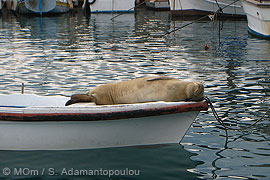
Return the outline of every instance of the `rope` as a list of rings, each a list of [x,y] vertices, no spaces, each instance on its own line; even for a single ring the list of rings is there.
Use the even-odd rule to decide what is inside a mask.
[[[268,108],[268,109],[262,117],[257,120],[252,124],[246,127],[240,128],[233,128],[229,126],[226,125],[223,121],[218,115],[210,99],[206,96],[204,97],[206,98],[204,98],[209,105],[213,113],[213,114],[218,122],[224,127],[226,134],[226,138],[228,135],[228,134],[227,130],[242,131],[243,131],[250,128],[255,125],[259,122],[262,121],[270,110],[270,108]]]
[[[145,3],[145,1],[142,2],[131,8],[127,10],[127,12]],[[110,19],[111,20],[115,19],[115,18],[120,16],[124,14],[119,14],[115,16]]]
[[[240,0],[237,0],[233,1],[234,2],[228,4],[222,8],[220,7],[218,3],[217,4],[219,8],[218,10],[213,13],[211,13],[207,15],[201,17],[191,22],[177,28],[164,34],[164,35],[159,36],[162,37],[163,37],[170,34],[183,28],[192,24],[201,20],[210,16],[210,15],[214,15],[214,16],[219,13],[222,13],[223,15],[223,9],[224,9]]]
[[[186,24],[175,29],[166,33],[165,34],[160,36],[161,37],[166,36],[181,29],[194,23],[203,19],[207,17],[209,15],[205,15],[207,16],[204,16],[198,19]]]
[[[219,4],[217,0],[215,0],[216,3],[218,7],[218,10],[215,12],[214,17],[217,17],[215,16],[220,15],[221,18],[217,19],[219,20],[218,25],[219,23],[219,34],[218,32],[219,40],[219,47],[221,43],[221,31],[223,28],[224,23],[222,17],[223,15],[224,17],[224,13],[223,10]]]
[[[221,10],[222,12],[222,9],[219,4],[217,0],[215,0],[216,3],[220,11]]]

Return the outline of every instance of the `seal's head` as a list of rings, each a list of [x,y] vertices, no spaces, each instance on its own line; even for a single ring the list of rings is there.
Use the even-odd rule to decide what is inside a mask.
[[[186,91],[187,95],[187,99],[193,101],[202,101],[204,98],[204,87],[202,83],[198,82],[192,82],[188,84]]]
[[[86,102],[95,102],[93,96],[85,94],[75,94],[71,96],[71,99],[66,102],[65,106],[68,106],[75,103]]]

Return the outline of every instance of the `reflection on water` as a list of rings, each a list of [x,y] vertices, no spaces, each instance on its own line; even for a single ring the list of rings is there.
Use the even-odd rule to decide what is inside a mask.
[[[187,168],[193,168],[201,162],[191,161],[189,158],[195,154],[185,151],[181,145],[176,144],[159,147],[151,146],[147,147],[115,148],[110,149],[88,150],[64,151],[36,151],[32,152],[22,151],[4,151],[0,153],[1,162],[0,169],[4,169],[6,167],[10,168],[12,172],[9,178],[24,178],[23,172],[27,173],[29,172],[29,178],[52,179],[70,179],[74,178],[79,179],[109,179],[109,175],[106,171],[113,170],[125,170],[133,174],[112,176],[111,179],[164,179],[160,177],[187,179],[197,179],[196,175],[186,171]],[[87,170],[88,176],[80,176],[75,173],[81,174],[75,170]],[[37,174],[43,174],[43,176],[31,176],[30,169]],[[20,168],[22,169],[20,175]],[[3,177],[1,173],[0,177]]]
[[[0,19],[0,94],[8,94],[20,92],[20,83],[25,82],[25,92],[43,95],[61,95],[68,96],[74,93],[84,92],[99,84],[149,75],[167,75],[182,79],[195,79],[204,83],[206,92],[213,102],[220,117],[224,118],[226,123],[234,127],[243,127],[253,123],[257,119],[269,108],[270,92],[270,50],[270,42],[250,37],[247,32],[247,21],[225,21],[219,45],[218,26],[213,22],[207,21],[197,22],[167,36],[159,37],[163,34],[185,24],[190,21],[172,21],[169,12],[157,12],[140,10],[133,13],[122,15],[111,21],[113,14],[94,14],[88,19],[80,14],[71,15],[67,14],[57,17],[16,17],[11,14],[1,14]],[[39,156],[45,161],[51,157],[48,167],[53,162],[59,167],[65,163],[72,165],[95,167],[114,168],[129,165],[137,168],[141,167],[148,169],[141,179],[181,179],[181,177],[195,178],[196,176],[208,179],[269,179],[270,154],[269,141],[269,118],[246,131],[230,131],[227,146],[225,146],[225,133],[212,116],[211,111],[201,112],[182,142],[184,149],[176,145],[161,148],[143,149],[134,150],[129,148],[104,150],[93,150],[65,152],[2,152],[1,166],[16,164],[42,167],[34,157]],[[209,44],[210,50],[204,51],[204,44]],[[67,158],[76,156],[80,158],[74,160]],[[116,158],[123,158],[118,163]],[[188,152],[196,154],[192,157]],[[131,179],[140,179],[136,177]]]

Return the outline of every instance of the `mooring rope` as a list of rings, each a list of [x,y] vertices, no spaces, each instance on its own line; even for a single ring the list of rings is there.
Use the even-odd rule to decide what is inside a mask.
[[[262,121],[270,110],[270,108],[268,108],[264,115],[260,118],[257,120],[252,124],[246,127],[237,128],[233,128],[229,126],[227,126],[224,122],[218,115],[210,99],[206,96],[204,97],[206,98],[204,98],[209,105],[212,111],[214,116],[218,122],[222,125],[225,131],[227,139],[228,137],[228,130],[241,131],[247,130],[248,129],[252,127],[258,123],[258,122]]]
[[[218,9],[219,10],[217,10],[213,13],[211,13],[207,15],[201,17],[191,22],[177,28],[162,35],[159,37],[163,37],[168,35],[181,29],[192,24],[201,20],[210,16],[210,15],[214,15],[215,16],[220,13],[224,14],[223,13],[223,9],[224,9],[237,2],[241,0],[236,0],[232,2],[221,8],[217,2]]]
[[[144,1],[142,2],[127,10],[127,12],[128,12],[137,7],[140,6],[146,2]],[[110,20],[112,20],[124,14],[122,13],[119,14],[111,18]]]

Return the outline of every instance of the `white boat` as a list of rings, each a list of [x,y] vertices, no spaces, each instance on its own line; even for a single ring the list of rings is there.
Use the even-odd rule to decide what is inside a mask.
[[[15,7],[13,4],[13,8],[12,8],[16,13],[23,14],[41,14],[39,15],[46,14],[56,14],[65,13],[69,11],[69,10],[73,8],[73,5],[71,0],[11,0],[14,2],[12,3],[17,5]]]
[[[90,13],[105,13],[122,12],[134,12],[135,2],[135,0],[84,0],[84,3],[83,8],[88,8],[84,6],[90,6]]]
[[[248,31],[253,35],[257,36],[261,38],[270,39],[270,0],[242,0],[243,7],[245,12],[247,16],[248,24]]]
[[[132,104],[110,105],[97,106],[91,103],[81,104],[75,104],[75,106],[63,106],[69,98],[61,96],[44,96],[17,94],[12,95],[0,95],[0,150],[59,150],[88,149],[131,146],[161,144],[168,143],[179,143],[201,110],[207,110],[208,106],[207,102],[156,102]]]
[[[145,2],[146,6],[150,9],[157,10],[170,10],[169,0],[146,0]]]
[[[223,10],[224,16],[231,17],[243,17],[245,16],[245,12],[243,10],[242,5],[240,1],[235,2],[235,0],[184,0],[169,0],[171,12],[173,17],[182,16],[201,16],[208,15],[211,13],[216,12],[219,8],[224,8]]]

